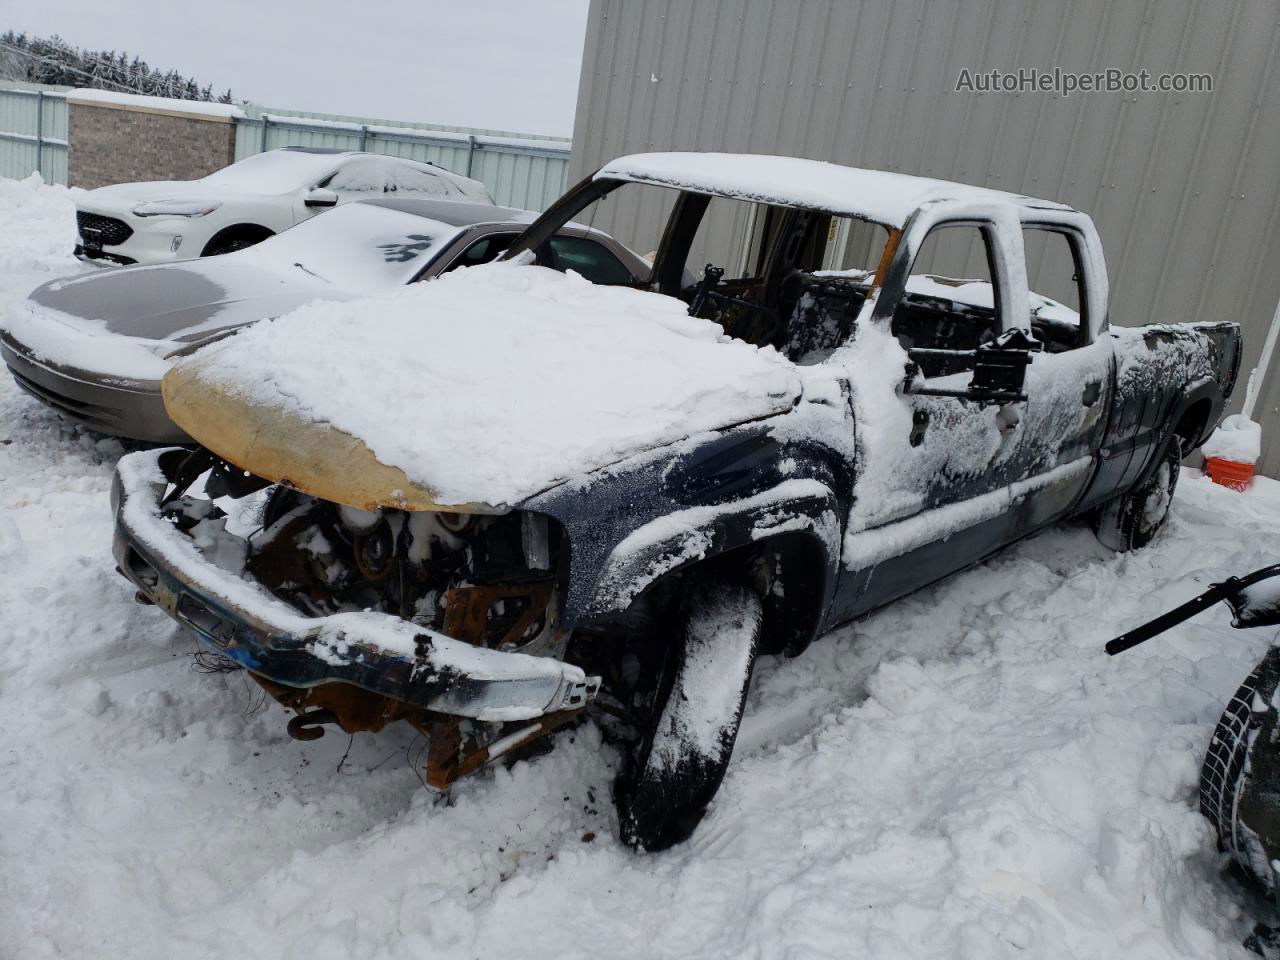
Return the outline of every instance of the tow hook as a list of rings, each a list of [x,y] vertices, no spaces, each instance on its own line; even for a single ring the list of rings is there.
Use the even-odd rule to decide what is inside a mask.
[[[302,741],[312,741],[323,737],[325,732],[322,725],[337,722],[338,718],[334,711],[327,709],[319,709],[300,714],[290,719],[287,725],[287,732],[292,738]]]

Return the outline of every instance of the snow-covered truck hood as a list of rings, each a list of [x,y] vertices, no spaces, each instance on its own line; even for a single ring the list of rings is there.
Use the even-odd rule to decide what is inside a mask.
[[[252,326],[176,364],[162,383],[169,417],[200,443],[245,470],[327,499],[367,509],[375,505],[454,510],[503,509],[570,478],[693,434],[785,412],[799,400],[802,384],[794,366],[771,348],[762,349],[726,337],[716,323],[687,316],[685,304],[673,298],[620,287],[595,286],[579,277],[529,265],[502,263],[452,272],[432,282],[346,303],[313,303],[283,318]]]

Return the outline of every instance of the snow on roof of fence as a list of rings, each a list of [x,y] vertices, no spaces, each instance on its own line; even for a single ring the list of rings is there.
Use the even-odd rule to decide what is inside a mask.
[[[325,129],[354,134],[364,133],[385,138],[412,138],[456,144],[462,148],[471,143],[481,147],[503,147],[516,150],[541,151],[569,156],[572,141],[556,138],[521,137],[503,135],[475,134],[443,129],[359,122],[263,112],[259,119],[278,126]]]
[[[246,115],[237,105],[140,95],[95,89],[77,89],[67,92],[66,98],[69,103],[81,103],[91,105],[107,105],[145,111],[188,114],[229,120],[242,118]]]
[[[923,202],[944,199],[959,199],[1068,210],[1064,205],[982,187],[891,172],[855,168],[822,161],[791,157],[749,154],[674,152],[638,154],[617,158],[600,169],[594,176],[647,183],[744,200],[821,210],[826,212],[863,218],[899,228]]]

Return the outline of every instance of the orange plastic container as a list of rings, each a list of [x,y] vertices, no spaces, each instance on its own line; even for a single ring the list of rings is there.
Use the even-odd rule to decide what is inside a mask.
[[[1206,457],[1204,471],[1216,483],[1240,491],[1246,490],[1250,486],[1255,470],[1254,465],[1213,457]]]

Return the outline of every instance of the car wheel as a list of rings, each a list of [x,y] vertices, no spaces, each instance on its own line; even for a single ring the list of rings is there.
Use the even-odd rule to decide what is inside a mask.
[[[239,227],[229,228],[216,235],[207,243],[200,256],[215,256],[230,253],[250,247],[272,236],[273,232],[263,227],[247,225]]]
[[[1178,480],[1182,456],[1180,439],[1176,435],[1171,437],[1158,465],[1148,478],[1140,485],[1103,507],[1095,524],[1095,533],[1104,545],[1119,552],[1126,552],[1144,547],[1152,541],[1167,519]]]
[[[760,597],[745,585],[688,572],[671,631],[674,642],[667,649],[657,672],[655,696],[641,740],[615,790],[623,842],[648,851],[662,850],[689,838],[724,777],[737,735],[763,626],[763,609]]]

